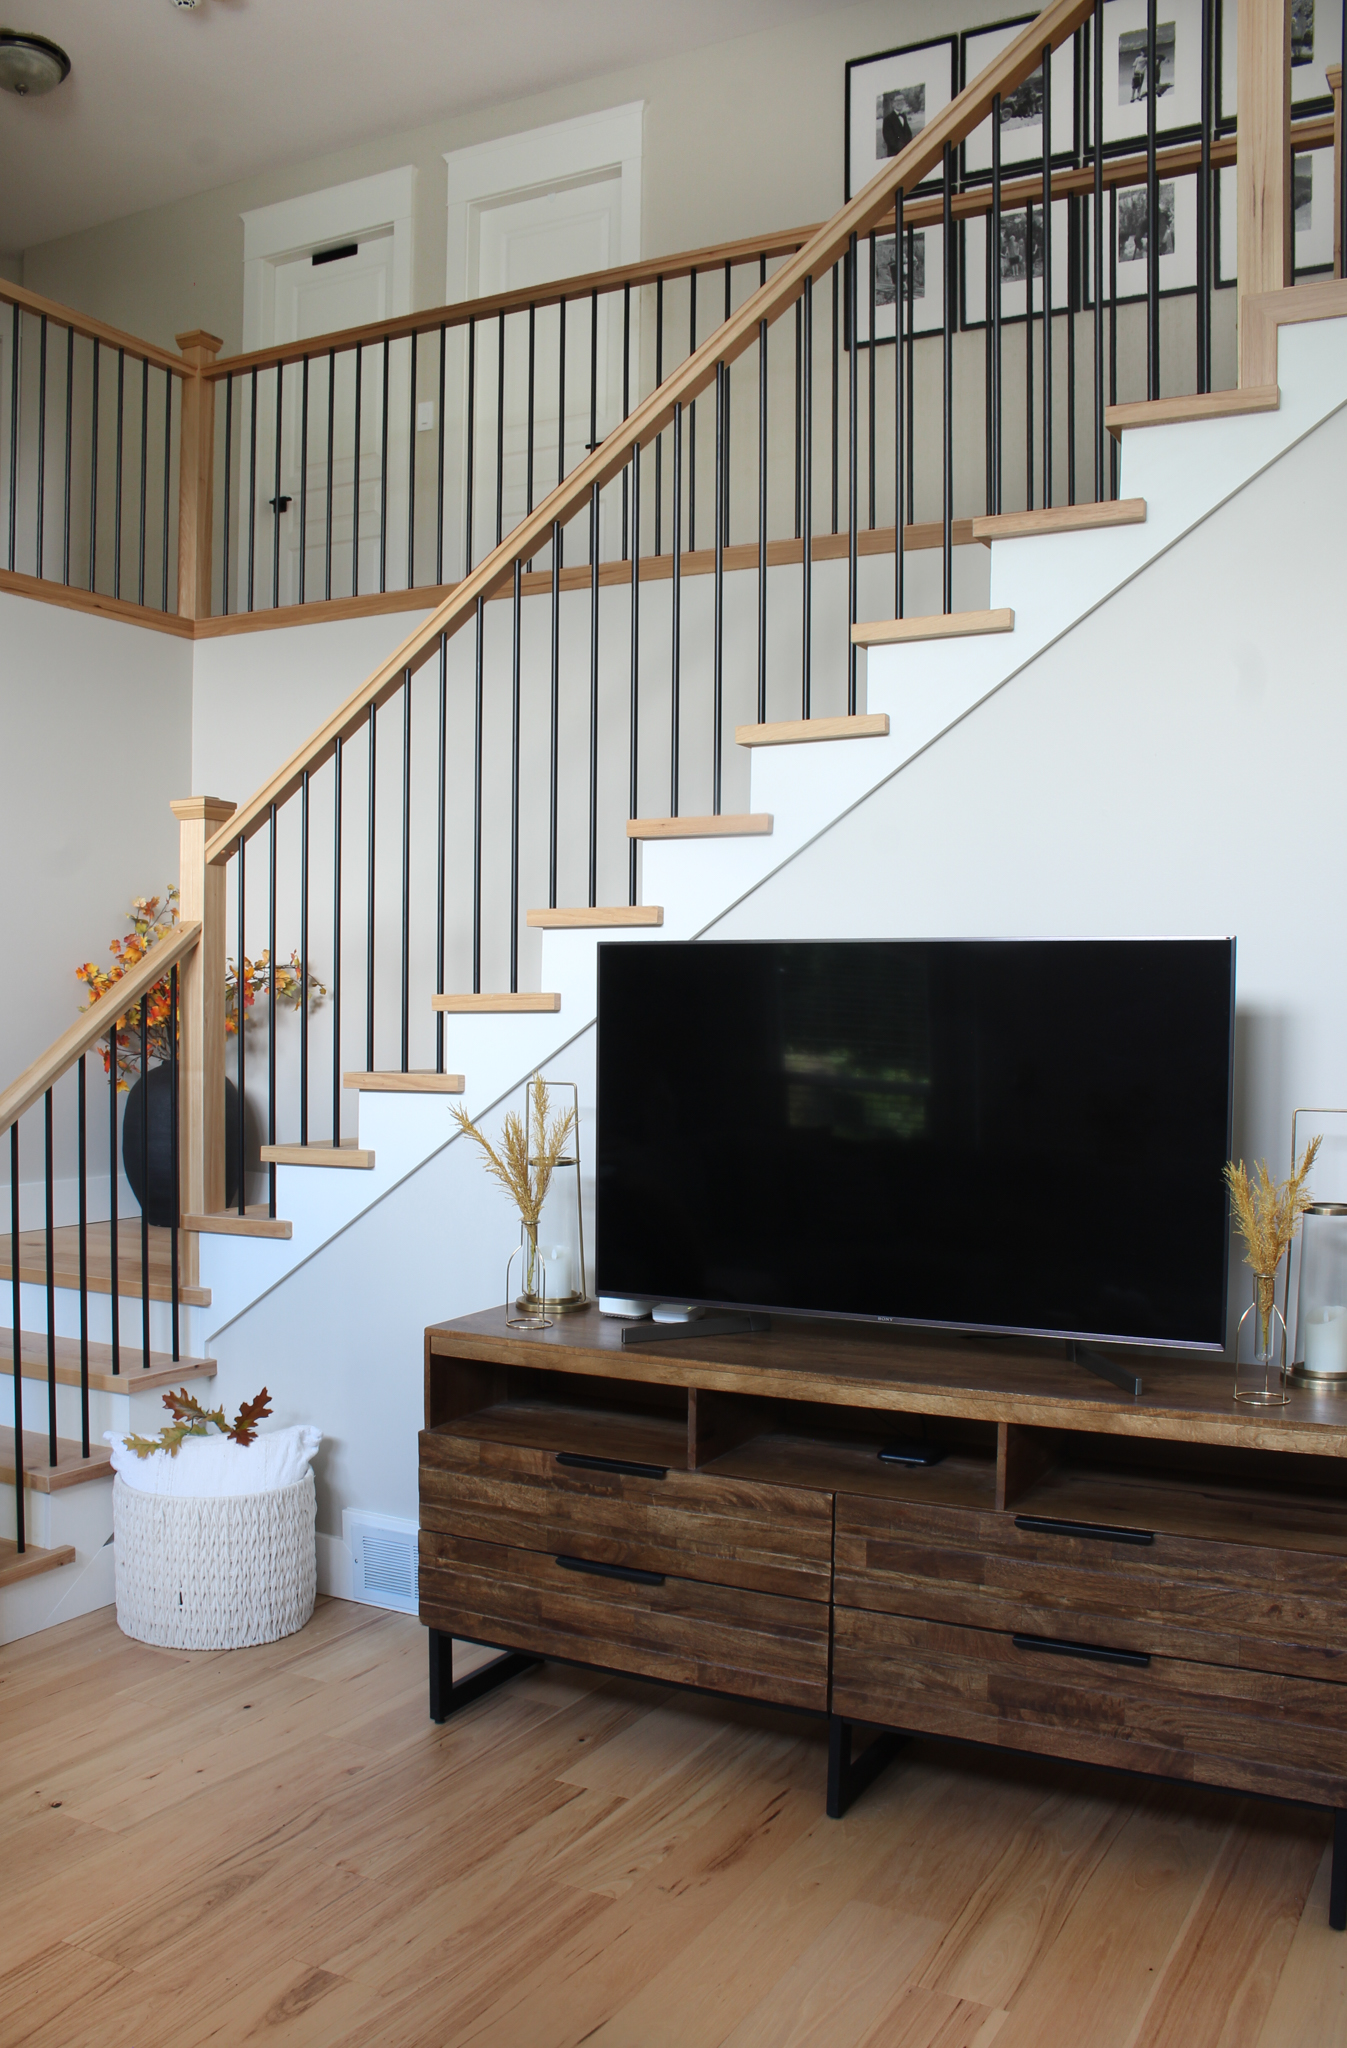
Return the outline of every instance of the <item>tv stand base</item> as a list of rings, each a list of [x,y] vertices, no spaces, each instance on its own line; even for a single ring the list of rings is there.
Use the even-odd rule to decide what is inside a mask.
[[[506,1652],[491,1663],[455,1681],[452,1670],[453,1636],[432,1627],[428,1630],[429,1650],[429,1715],[432,1722],[442,1724],[455,1712],[541,1662],[538,1658],[520,1652]]]
[[[908,1738],[895,1731],[878,1732],[858,1757],[852,1758],[852,1740],[855,1724],[833,1714],[829,1719],[829,1740],[826,1809],[828,1817],[839,1820],[895,1756]]]

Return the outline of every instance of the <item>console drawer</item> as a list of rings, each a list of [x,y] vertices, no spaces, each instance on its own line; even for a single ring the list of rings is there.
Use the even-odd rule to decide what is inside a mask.
[[[835,1615],[832,1711],[853,1720],[989,1743],[1339,1806],[1347,1799],[1347,1691],[1337,1684],[1158,1657],[1125,1663],[1060,1653],[1001,1632],[840,1608]]]
[[[841,1494],[836,1501],[835,1598],[839,1606],[966,1624],[977,1628],[1079,1638],[1140,1652],[1347,1684],[1347,1560],[1331,1552],[1138,1531],[1028,1517],[908,1504]]]
[[[422,1527],[420,1539],[420,1613],[423,1623],[467,1639],[817,1711],[827,1710],[829,1609],[824,1605],[650,1572],[613,1576],[614,1563],[574,1553],[573,1545],[567,1564],[541,1551],[484,1543]]]
[[[620,1460],[575,1463],[575,1454],[529,1447],[425,1431],[421,1438],[421,1527],[471,1541],[553,1554],[569,1553],[689,1579],[826,1603],[830,1597],[832,1524],[830,1495],[805,1489],[729,1479],[656,1467],[618,1469]]]

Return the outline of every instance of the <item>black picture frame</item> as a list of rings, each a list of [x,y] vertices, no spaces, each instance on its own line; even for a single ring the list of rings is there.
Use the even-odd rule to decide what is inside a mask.
[[[949,34],[847,60],[844,77],[844,198],[849,201],[876,174],[881,164],[897,152],[895,148],[875,149],[873,160],[861,145],[860,110],[870,95],[910,95],[918,88],[934,85],[931,106],[921,105],[921,120],[913,134],[955,97],[958,89],[958,39]],[[910,104],[888,110],[909,124],[915,108]],[[922,184],[926,189],[937,181],[928,177]],[[865,177],[852,175],[868,165]],[[877,125],[877,112],[867,120]],[[875,131],[868,125],[865,131],[867,137]]]
[[[1052,90],[1052,162],[1064,164],[1074,161],[1079,145],[1079,110],[1072,37],[1067,39],[1053,54],[1051,74]],[[1011,39],[1011,34],[1038,18],[1031,13],[979,25],[960,34],[960,88],[965,89]],[[965,184],[979,182],[991,176],[989,151],[986,163],[980,162],[980,129],[960,144],[960,176]],[[1002,172],[1020,171],[1042,162],[1041,119],[1033,125],[1031,108],[1026,109],[1037,140],[1023,155],[1003,139]],[[970,66],[970,56],[983,41],[991,46],[987,58]]]

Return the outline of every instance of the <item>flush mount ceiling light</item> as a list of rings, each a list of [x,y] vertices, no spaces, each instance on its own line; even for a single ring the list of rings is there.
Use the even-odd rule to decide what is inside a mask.
[[[70,58],[59,45],[38,34],[0,29],[0,87],[20,97],[38,97],[51,91],[69,75],[71,68]]]

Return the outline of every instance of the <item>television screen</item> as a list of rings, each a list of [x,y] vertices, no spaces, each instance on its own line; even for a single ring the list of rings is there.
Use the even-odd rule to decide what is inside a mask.
[[[1235,944],[1232,940],[1147,940],[606,943],[599,948],[596,1271],[599,1294],[965,1329],[1045,1334],[1215,1349],[1224,1345],[1229,1226],[1222,1168],[1230,1149]]]

